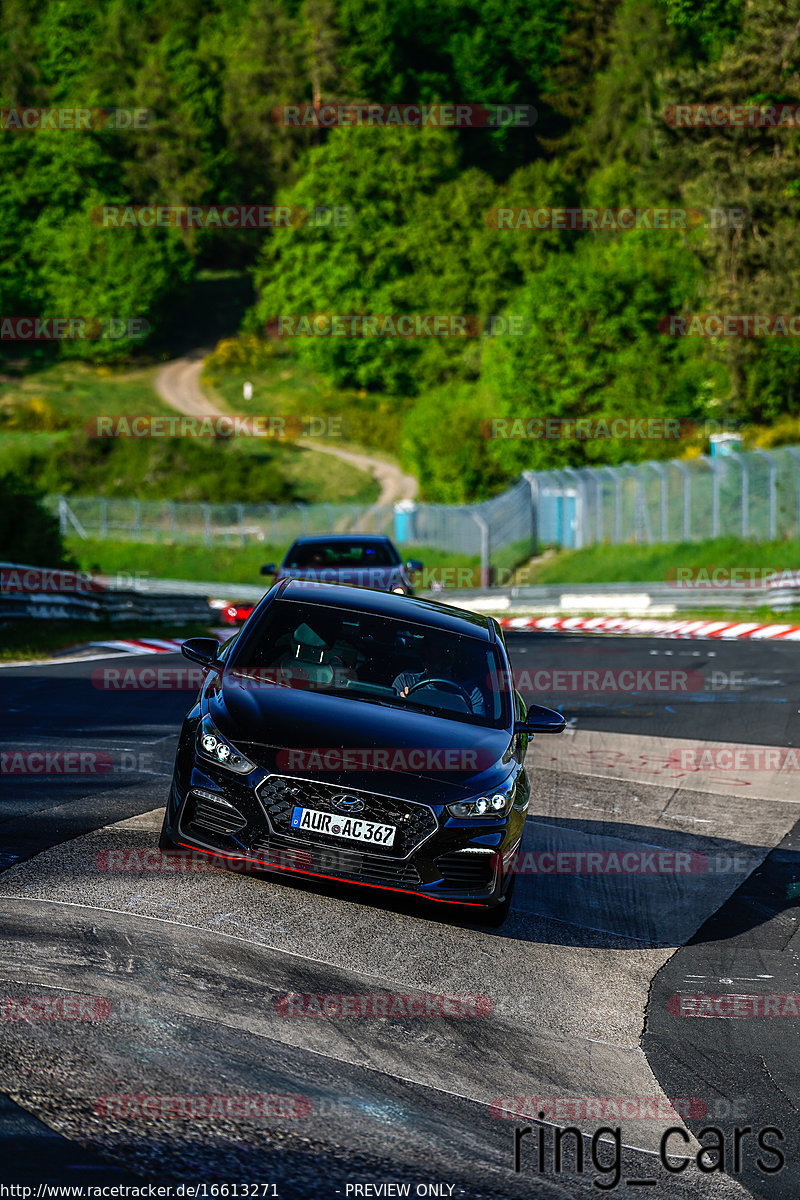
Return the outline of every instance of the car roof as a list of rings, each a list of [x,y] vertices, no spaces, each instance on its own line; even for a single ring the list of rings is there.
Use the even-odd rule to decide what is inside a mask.
[[[389,536],[355,533],[353,534],[336,534],[303,536],[295,539],[293,545],[303,545],[317,543],[350,543],[358,541],[365,542],[390,542]]]
[[[352,585],[290,579],[283,579],[277,585],[275,599],[332,606],[414,622],[491,642],[498,641],[492,621],[482,614],[470,612],[434,601]]]

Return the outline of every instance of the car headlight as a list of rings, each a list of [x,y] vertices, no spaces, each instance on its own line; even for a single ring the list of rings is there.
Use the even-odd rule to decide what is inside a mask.
[[[460,819],[483,818],[498,818],[506,815],[512,806],[514,797],[514,785],[512,784],[475,798],[446,805],[446,810],[450,815]]]
[[[399,585],[392,588],[392,592],[398,594],[405,595],[405,588]]]
[[[255,769],[255,765],[236,750],[217,730],[209,717],[205,717],[202,721],[197,734],[196,744],[197,752],[199,756],[238,774],[248,774]]]

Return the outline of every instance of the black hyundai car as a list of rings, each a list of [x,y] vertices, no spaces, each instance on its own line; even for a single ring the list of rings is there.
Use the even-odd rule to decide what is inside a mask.
[[[515,689],[502,633],[495,619],[419,599],[358,587],[283,579],[272,586],[237,636],[221,648],[212,639],[191,639],[183,644],[183,654],[207,668],[198,699],[183,724],[161,837],[161,848],[200,851],[239,869],[283,871],[408,894],[431,901],[472,907],[478,918],[497,924],[506,914],[515,876],[512,864],[522,836],[531,786],[523,763],[529,734],[563,730],[562,714],[535,705],[527,710]]]

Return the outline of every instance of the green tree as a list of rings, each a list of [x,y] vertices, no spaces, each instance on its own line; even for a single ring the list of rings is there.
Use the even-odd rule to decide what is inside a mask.
[[[61,219],[57,210],[47,210],[40,218],[31,236],[32,252],[38,264],[43,296],[41,306],[45,317],[77,317],[101,324],[98,338],[63,341],[62,352],[65,356],[110,361],[126,357],[145,343],[148,331],[156,326],[179,281],[187,282],[193,272],[193,263],[177,232],[169,229],[103,228],[92,220],[93,211],[109,200],[97,193],[86,200],[83,208]]]
[[[431,390],[419,397],[404,424],[401,447],[404,465],[419,477],[422,497],[427,501],[438,503],[466,503],[481,499],[505,486],[509,476],[504,464],[493,454],[487,436],[489,429],[486,418],[492,410],[490,395],[478,385],[461,383]]]
[[[695,418],[704,416],[711,383],[694,346],[658,334],[658,321],[696,288],[696,264],[675,233],[672,245],[647,240],[648,234],[629,234],[583,242],[565,264],[563,255],[528,280],[510,304],[510,311],[526,315],[530,324],[527,335],[499,340],[489,345],[481,384],[493,402],[484,415],[510,420],[553,417],[567,419]],[[508,478],[521,470],[675,456],[676,443],[605,440],[506,440],[498,437],[489,443],[489,456]]]
[[[537,122],[530,128],[464,129],[458,137],[466,165],[476,165],[501,178],[540,153],[538,136],[547,130],[550,114],[543,92],[545,70],[558,59],[558,49],[567,11],[561,0],[545,0],[533,6],[520,0],[489,0],[479,8],[462,0],[440,0],[432,4],[414,0],[339,0],[337,12],[341,43],[341,64],[356,98],[386,103],[404,102],[527,105],[537,109]]]
[[[409,223],[417,206],[431,201],[438,186],[455,176],[457,163],[454,138],[441,130],[351,128],[336,130],[324,144],[310,152],[307,170],[292,189],[280,195],[280,202],[309,213],[311,220],[301,227],[276,229],[266,240],[254,275],[259,294],[253,322],[261,326],[279,314],[389,314],[421,311],[412,281],[414,258]],[[416,390],[415,369],[423,350],[419,340],[357,337],[349,338],[300,337],[291,343],[300,358],[330,375],[338,383],[401,393]],[[315,225],[318,207],[349,217],[344,224]]]
[[[687,203],[706,210],[738,209],[745,219],[726,222],[691,241],[703,272],[702,312],[742,314],[796,313],[800,292],[800,152],[796,130],[790,125],[682,127],[662,125],[660,154],[662,177],[679,185]],[[800,101],[800,0],[763,0],[745,7],[741,31],[715,61],[664,75],[663,105],[730,104],[797,105]],[[723,366],[731,382],[722,395],[726,417],[766,423],[783,411],[800,412],[800,353],[795,342],[778,339],[724,338],[706,343],[707,355]]]
[[[284,5],[273,0],[250,0],[243,14],[235,14],[225,23],[221,39],[209,36],[205,54],[219,53],[222,91],[222,119],[225,136],[225,168],[240,189],[239,199],[269,203],[276,186],[284,185],[296,178],[303,155],[310,144],[309,131],[285,128],[272,114],[281,106],[310,100],[310,94],[304,84],[304,46],[297,20],[292,17]]]
[[[686,48],[695,60],[716,57],[722,49],[739,32],[745,0],[703,0],[699,3],[695,0],[664,0],[668,23],[680,32],[685,42]]]
[[[566,12],[566,26],[562,34],[557,55],[546,71],[544,89],[548,104],[562,120],[553,122],[556,135],[545,142],[546,147],[560,158],[564,167],[571,172],[578,172],[585,163],[587,142],[581,138],[581,126],[591,113],[595,102],[597,81],[608,60],[610,49],[609,31],[619,0],[573,0]]]

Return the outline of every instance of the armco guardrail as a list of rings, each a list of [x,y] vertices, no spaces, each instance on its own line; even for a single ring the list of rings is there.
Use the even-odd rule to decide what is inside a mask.
[[[42,595],[0,596],[0,621],[36,618],[43,619],[123,622],[127,621],[194,622],[206,624],[213,623],[217,617],[215,611],[204,599],[185,597],[177,598],[159,597],[150,603],[141,603],[141,597],[118,594],[113,597],[86,597],[42,594]]]
[[[204,581],[185,581],[169,579],[155,579],[144,577],[131,580],[131,590],[140,595],[155,596],[171,595],[177,597],[200,596],[210,598],[223,598],[231,601],[258,603],[271,584],[271,579],[262,585]]]
[[[140,620],[215,622],[220,600],[258,603],[267,589],[265,585],[169,580],[124,575],[125,587],[116,586],[113,578],[0,563],[0,620],[23,618],[76,619],[118,622]],[[417,593],[421,596],[456,606],[499,612],[537,613],[669,616],[683,611],[718,610],[749,612],[764,606],[780,613],[800,608],[800,570],[742,586],[681,586],[660,582],[644,583],[560,584],[498,588],[450,589]]]
[[[145,621],[214,623],[217,614],[205,595],[166,593],[115,587],[102,577],[92,577],[85,573],[61,570],[50,570],[18,564],[0,563],[0,621],[32,619],[69,620],[121,623],[129,621]]]
[[[777,577],[774,585],[768,578],[761,586],[743,585],[739,587],[685,586],[655,582],[621,582],[594,584],[563,584],[493,588],[420,590],[417,595],[456,605],[463,601],[479,600],[498,607],[535,606],[566,611],[589,604],[601,607],[622,605],[636,611],[642,610],[656,616],[656,610],[683,611],[702,609],[724,609],[748,611],[755,607],[768,606],[777,612],[800,608],[800,570]],[[151,595],[163,594],[204,596],[238,602],[259,602],[269,585],[150,579],[131,579],[131,588],[139,593]],[[786,581],[791,573],[795,580]]]

